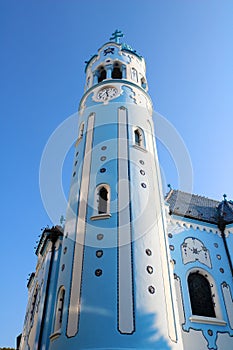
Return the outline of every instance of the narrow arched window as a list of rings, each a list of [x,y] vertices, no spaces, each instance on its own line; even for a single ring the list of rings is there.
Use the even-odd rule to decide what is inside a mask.
[[[192,314],[195,315],[209,317],[216,317],[212,296],[210,284],[207,278],[197,272],[193,273],[191,273],[188,277],[188,284],[190,300],[191,304]]]
[[[132,68],[131,71],[131,77],[133,81],[134,79],[134,81],[138,82],[138,77],[137,70],[134,68]]]
[[[81,123],[79,130],[79,136],[80,138],[83,137],[84,129],[84,123],[85,122]]]
[[[64,287],[61,287],[58,293],[57,306],[56,310],[55,323],[54,331],[56,332],[57,331],[60,329],[61,329],[63,316],[64,302],[65,295],[65,291]]]
[[[146,89],[146,82],[145,78],[141,78],[141,87],[145,89]]]
[[[112,74],[112,78],[115,79],[122,79],[122,73],[121,68],[118,63],[115,63],[113,67]]]
[[[106,80],[107,73],[106,75],[106,71],[102,66],[99,70],[98,75],[98,83],[104,80],[105,78]]]
[[[139,128],[138,128],[134,130],[134,141],[135,145],[141,147],[145,147],[144,136],[143,131]]]
[[[104,214],[108,212],[108,191],[106,187],[102,186],[103,187],[100,187],[98,195],[98,214]]]

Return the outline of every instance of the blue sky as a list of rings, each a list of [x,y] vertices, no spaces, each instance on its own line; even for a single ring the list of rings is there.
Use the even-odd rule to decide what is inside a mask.
[[[41,156],[45,145],[51,134],[60,123],[77,111],[79,101],[83,93],[84,81],[84,61],[89,59],[101,45],[105,43],[117,27],[125,33],[124,41],[131,45],[145,57],[147,64],[147,75],[150,93],[156,110],[170,121],[183,139],[191,157],[194,175],[193,193],[201,194],[221,201],[223,193],[227,193],[229,199],[233,199],[232,173],[233,167],[231,152],[232,143],[233,77],[233,28],[232,24],[233,2],[229,0],[121,0],[115,1],[47,0],[0,0],[1,90],[1,199],[1,237],[2,249],[0,257],[2,281],[0,291],[1,308],[0,329],[0,346],[15,346],[15,338],[22,330],[27,300],[27,275],[35,269],[36,259],[33,248],[42,228],[51,223],[42,203],[39,185],[39,169]],[[159,156],[166,182],[177,188],[179,184],[177,171],[169,153],[159,143]],[[63,171],[64,192],[68,191],[73,150],[71,149],[64,164]]]

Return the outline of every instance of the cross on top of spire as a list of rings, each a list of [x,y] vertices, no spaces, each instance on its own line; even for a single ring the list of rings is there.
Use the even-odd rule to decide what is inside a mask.
[[[110,39],[108,40],[113,40],[117,43],[120,44],[120,38],[124,36],[124,33],[123,35],[122,31],[116,29],[114,33],[112,33],[112,35]]]

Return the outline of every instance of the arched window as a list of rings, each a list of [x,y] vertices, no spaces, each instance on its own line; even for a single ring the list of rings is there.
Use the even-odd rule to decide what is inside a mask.
[[[131,71],[131,77],[133,81],[134,79],[134,81],[138,82],[138,77],[137,70],[134,68],[132,68]]]
[[[212,294],[210,284],[207,278],[201,274],[197,272],[189,274],[188,279],[188,286],[191,305],[192,313],[194,315],[209,317],[216,317],[216,315],[214,307],[214,303],[212,298]]]
[[[122,79],[122,73],[121,68],[118,63],[115,63],[113,67],[112,74],[112,78],[115,79]]]
[[[106,73],[106,69],[105,71],[104,67],[100,67],[99,71],[98,72],[98,83],[104,80],[105,79],[106,79],[107,74]]]
[[[146,82],[145,78],[141,78],[141,87],[145,89],[146,89]]]
[[[32,299],[31,307],[30,316],[30,322],[33,322],[34,316],[36,309],[36,305],[38,293],[38,285],[37,285],[34,290],[33,296]]]
[[[98,220],[107,219],[111,217],[110,210],[111,192],[110,187],[107,183],[103,183],[99,185],[98,185],[95,190],[94,201],[94,208],[93,215],[89,218],[92,220]]]
[[[80,138],[83,137],[84,129],[84,123],[85,122],[81,123],[79,130],[79,136]]]
[[[142,129],[138,128],[137,127],[134,131],[134,141],[135,145],[141,147],[145,147],[144,136]]]
[[[108,211],[108,191],[106,187],[105,186],[101,186],[103,187],[100,187],[98,195],[98,214],[106,214]]]
[[[65,288],[63,287],[61,287],[58,293],[57,305],[56,312],[55,321],[54,332],[55,332],[61,329],[62,324],[63,312],[64,304],[65,292]]]

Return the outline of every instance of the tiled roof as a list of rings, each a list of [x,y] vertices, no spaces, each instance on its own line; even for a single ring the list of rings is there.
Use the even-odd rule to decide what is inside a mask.
[[[176,215],[190,218],[211,223],[216,224],[216,225],[233,223],[233,202],[225,199],[221,202],[205,197],[171,189],[167,195],[166,194],[165,200],[169,205],[170,210],[170,214],[174,214]]]

